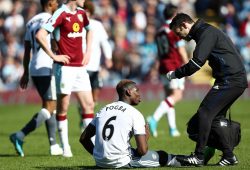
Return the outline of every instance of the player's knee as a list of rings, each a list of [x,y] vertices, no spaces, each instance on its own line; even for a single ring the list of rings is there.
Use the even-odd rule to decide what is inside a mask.
[[[88,101],[84,106],[84,110],[87,112],[93,112],[94,111],[94,107],[95,105],[93,101]]]

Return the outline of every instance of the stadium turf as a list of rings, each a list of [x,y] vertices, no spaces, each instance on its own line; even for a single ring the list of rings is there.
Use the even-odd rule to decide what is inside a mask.
[[[76,105],[71,105],[68,117],[69,121],[69,139],[74,156],[71,158],[64,158],[60,156],[49,156],[49,146],[47,136],[44,125],[26,137],[23,147],[25,155],[24,159],[18,156],[9,140],[9,135],[23,127],[25,123],[31,119],[35,112],[39,109],[40,105],[0,105],[0,170],[22,169],[26,170],[28,169],[55,170],[59,169],[63,170],[88,169],[94,169],[94,161],[90,155],[84,150],[78,141],[80,133],[79,122],[79,117]],[[199,105],[200,101],[183,101],[176,105],[177,119],[177,126],[181,133],[181,136],[177,138],[170,138],[168,130],[168,126],[166,123],[166,117],[162,118],[159,123],[158,134],[158,138],[151,137],[149,141],[150,149],[159,150],[164,150],[170,153],[189,154],[194,150],[194,143],[190,140],[188,138],[185,131],[186,127],[186,123]],[[242,129],[242,139],[240,145],[234,150],[239,160],[239,165],[232,167],[215,167],[212,165],[219,161],[221,153],[218,150],[215,155],[206,167],[202,167],[203,170],[226,169],[249,169],[250,165],[250,115],[250,100],[239,100],[231,107],[232,119],[240,122]],[[137,108],[144,114],[145,118],[153,112],[158,103],[155,101],[153,102],[142,102]],[[200,169],[202,168],[181,168],[181,170]],[[180,169],[178,168],[167,168],[170,169]],[[164,168],[154,168],[157,169],[166,169]],[[101,107],[100,103],[97,109]],[[134,143],[133,138],[131,143]]]

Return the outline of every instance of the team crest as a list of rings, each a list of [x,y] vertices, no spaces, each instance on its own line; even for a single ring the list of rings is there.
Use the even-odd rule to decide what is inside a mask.
[[[77,16],[81,23],[82,21],[83,23],[83,16],[80,14],[77,15]]]

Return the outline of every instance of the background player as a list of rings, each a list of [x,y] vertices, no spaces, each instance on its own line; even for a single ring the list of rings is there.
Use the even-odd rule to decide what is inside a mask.
[[[90,25],[93,32],[92,48],[91,51],[92,51],[91,55],[90,60],[87,66],[87,70],[89,74],[92,88],[92,92],[95,103],[96,101],[97,103],[100,90],[103,84],[99,74],[99,72],[101,68],[101,59],[102,53],[104,56],[104,63],[107,69],[111,68],[113,64],[112,61],[112,49],[110,44],[108,40],[108,35],[102,23],[101,22],[97,20],[92,18],[93,15],[95,11],[94,3],[89,0],[87,0],[84,5],[84,8],[89,19]]]
[[[85,112],[84,119],[84,124],[87,126],[94,116],[94,105],[89,77],[85,67],[88,63],[91,52],[92,36],[92,32],[89,27],[89,21],[84,10],[76,6],[83,7],[85,0],[69,0],[59,8],[54,14],[48,23],[45,24],[42,29],[40,29],[36,35],[37,38],[42,47],[45,51],[55,62],[55,71],[57,90],[57,117],[59,134],[63,148],[63,157],[73,157],[68,138],[68,124],[67,115],[71,92],[76,92],[76,96],[79,101],[81,106]],[[53,31],[58,47],[58,55],[54,54],[49,47],[44,37]],[[87,34],[87,44],[86,53],[83,55],[82,44],[82,29],[86,28]]]
[[[30,75],[36,88],[42,100],[42,109],[37,113],[34,116],[21,130],[11,135],[10,139],[14,146],[17,152],[20,156],[24,156],[23,148],[22,147],[24,138],[31,132],[38,128],[45,120],[50,146],[50,155],[62,155],[62,150],[56,142],[56,121],[55,116],[56,102],[56,98],[55,79],[52,75],[52,68],[53,60],[45,53],[37,42],[35,38],[35,33],[40,29],[41,25],[48,21],[52,14],[57,8],[58,4],[57,0],[42,0],[40,1],[43,11],[35,16],[27,23],[26,28],[25,41],[24,45],[25,47],[23,67],[24,65],[24,72],[21,78],[20,82],[20,86],[22,89],[26,89],[29,81],[29,77]],[[49,33],[46,37],[46,41],[50,44],[51,37]],[[31,55],[31,50],[32,52],[32,58]]]
[[[156,40],[158,51],[158,55],[160,62],[159,70],[162,83],[163,83],[166,97],[163,101],[161,101],[159,105],[156,109],[153,115],[147,118],[151,132],[154,137],[157,137],[157,123],[163,115],[167,114],[168,119],[169,129],[170,136],[174,137],[181,136],[176,126],[176,121],[175,110],[174,105],[182,99],[185,81],[184,78],[170,81],[165,76],[168,71],[178,68],[183,64],[188,62],[188,58],[187,53],[185,47],[185,42],[178,37],[174,32],[170,30],[169,25],[172,19],[177,13],[177,7],[171,4],[167,4],[163,12],[164,17],[166,21],[158,31],[156,35]]]

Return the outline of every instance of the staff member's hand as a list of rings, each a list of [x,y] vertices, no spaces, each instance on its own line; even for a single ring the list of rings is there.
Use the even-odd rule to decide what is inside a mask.
[[[175,76],[175,72],[173,71],[169,71],[166,75],[167,78],[170,82],[171,80],[177,78]]]

